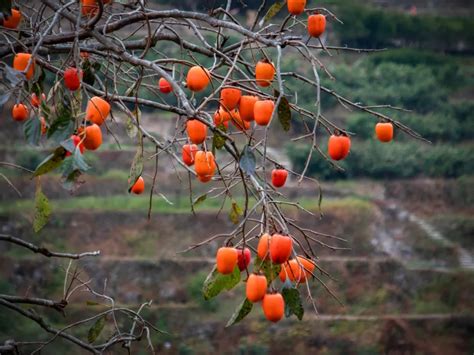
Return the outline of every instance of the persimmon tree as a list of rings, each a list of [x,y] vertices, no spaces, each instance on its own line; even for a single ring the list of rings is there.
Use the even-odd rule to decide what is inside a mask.
[[[223,230],[188,248],[186,252],[218,242],[223,246],[217,250],[216,265],[202,286],[206,300],[242,282],[246,283],[246,296],[227,324],[239,322],[261,301],[265,318],[277,323],[285,313],[303,318],[302,294],[315,306],[309,283],[318,283],[337,299],[323,279],[331,276],[317,264],[317,248],[344,249],[342,237],[304,228],[286,214],[285,206],[299,209],[313,219],[320,216],[286,197],[284,186],[289,176],[296,184],[309,180],[321,195],[318,181],[306,175],[312,156],[318,154],[337,170],[339,160],[350,159],[351,133],[328,119],[320,108],[324,97],[334,97],[345,109],[365,112],[374,125],[381,143],[392,140],[394,129],[423,141],[420,135],[389,116],[387,112],[398,109],[389,105],[364,106],[321,85],[320,75],[336,80],[321,60],[321,55],[332,56],[341,51],[362,52],[371,50],[334,46],[325,42],[326,25],[341,20],[326,8],[308,8],[305,1],[290,0],[268,5],[263,1],[251,23],[244,23],[230,12],[231,2],[204,12],[154,9],[147,1],[51,0],[13,2],[2,0],[0,48],[2,87],[0,104],[9,106],[14,120],[23,122],[25,138],[31,145],[43,145],[52,151],[31,173],[37,183],[34,228],[37,233],[47,222],[50,212],[47,198],[41,190],[41,175],[59,171],[65,188],[74,191],[90,167],[83,153],[92,154],[101,147],[103,135],[108,134],[120,143],[114,132],[117,128],[126,130],[137,146],[136,155],[130,163],[129,192],[139,194],[150,190],[150,214],[160,160],[168,159],[179,174],[185,171],[189,177],[190,209],[206,199],[230,200],[230,217],[235,226],[232,230]],[[139,315],[146,303],[136,310],[117,307],[112,297],[96,292],[69,267],[65,273],[65,294],[61,301],[5,295],[0,295],[0,304],[35,322],[53,336],[42,348],[59,336],[93,353],[100,353],[118,344],[131,348],[132,341],[147,338],[151,349],[150,331],[157,330]],[[87,290],[110,304],[106,312],[56,330],[34,312],[20,307],[18,303],[64,311],[71,296],[79,290]],[[276,124],[288,134],[287,142],[304,142],[311,147],[303,171],[295,171],[268,155],[269,139]],[[143,107],[174,115],[175,131],[168,136],[152,133],[140,117]],[[100,252],[53,252],[30,243],[18,236],[1,235],[0,239],[48,257],[70,258],[97,257]],[[105,316],[115,320],[116,334],[104,344],[93,343]],[[298,93],[288,87],[289,80],[295,82],[300,92],[313,92],[314,106],[310,109],[298,103]],[[92,322],[89,342],[72,334],[73,327]],[[298,57],[301,63],[286,71],[282,69],[282,57],[288,53]],[[134,318],[132,329],[119,329],[115,318],[120,316]],[[12,339],[1,348],[15,353],[23,344]],[[198,183],[210,187],[205,194],[195,196],[192,189]],[[154,165],[152,178],[142,175],[146,164]],[[291,135],[291,127],[297,121],[304,132]],[[320,140],[324,135],[329,137],[327,150],[321,149]],[[156,152],[146,156],[144,144],[151,144]],[[242,190],[244,203],[237,204],[236,196]],[[3,166],[26,170],[15,164],[3,162]],[[119,124],[112,129],[112,120]]]

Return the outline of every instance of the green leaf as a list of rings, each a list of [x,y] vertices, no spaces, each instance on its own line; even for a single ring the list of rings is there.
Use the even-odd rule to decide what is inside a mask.
[[[72,168],[71,169],[69,173],[67,173],[63,174],[62,187],[68,191],[70,192],[74,192],[81,184],[79,180],[79,178],[82,174],[80,170],[72,170]],[[72,167],[72,165],[73,158],[70,159],[70,164],[68,164]]]
[[[61,146],[65,148],[68,152],[73,153],[75,150],[76,146],[75,146],[72,138],[68,138],[60,143]]]
[[[232,274],[222,275],[217,270],[215,265],[212,270],[209,274],[204,282],[202,292],[205,300],[208,300],[218,295],[221,291],[226,290],[230,290],[237,285],[240,281],[240,272],[238,267],[236,266]]]
[[[94,306],[101,305],[101,304],[95,301],[93,301],[87,300],[86,303],[87,306]]]
[[[39,142],[41,135],[41,124],[40,120],[36,117],[27,120],[23,126],[23,130],[26,140],[30,145],[37,146]]]
[[[96,321],[93,326],[89,329],[87,338],[89,343],[93,343],[98,337],[102,331],[105,325],[106,319],[105,315],[104,315],[99,318]]]
[[[232,326],[232,325],[237,323],[246,317],[251,311],[253,307],[253,303],[251,302],[246,298],[245,299],[237,308],[230,319],[229,320],[226,325],[226,327]]]
[[[260,23],[260,26],[264,25],[262,24],[266,22],[267,22],[273,18],[274,16],[278,14],[285,4],[285,1],[277,1],[279,2],[275,2],[268,10],[263,19]]]
[[[284,131],[289,131],[291,127],[291,111],[287,97],[282,96],[280,102],[278,106],[278,116],[280,124],[281,124]]]
[[[269,260],[262,261],[258,256],[255,257],[254,266],[254,272],[263,272],[267,279],[269,283],[278,277],[279,274],[281,270],[281,265],[279,264],[275,264],[273,263]]]
[[[254,154],[249,145],[246,145],[242,151],[239,163],[240,167],[246,174],[250,176],[254,175],[256,167],[256,159]]]
[[[214,132],[212,144],[212,150],[215,151],[215,149],[221,149],[224,147],[226,140],[226,138],[216,131],[217,132]],[[216,128],[218,128],[223,131],[226,131],[225,125],[221,124]]]
[[[126,130],[127,134],[130,138],[132,138],[136,137],[138,133],[138,129],[133,122],[133,119],[129,116],[127,116],[126,126]]]
[[[60,168],[63,177],[67,177],[68,176],[74,171],[73,164],[73,157],[72,155],[70,156],[65,158],[61,166],[61,170]]]
[[[75,149],[73,154],[65,159],[61,166],[62,178],[62,187],[71,192],[72,192],[81,185],[79,178],[82,174],[90,168],[84,159],[82,154],[79,149]]]
[[[288,318],[292,314],[296,315],[299,320],[302,320],[304,313],[304,309],[302,303],[301,296],[299,290],[295,288],[284,288],[282,291],[282,295],[284,299],[285,303],[285,311]]]
[[[102,65],[101,64],[99,61],[94,61],[96,62],[92,62],[92,66],[94,69],[94,70],[98,71],[100,70]]]
[[[81,150],[76,148],[73,154],[73,168],[74,170],[78,170],[82,172],[84,172],[90,169],[89,165],[85,162],[83,155],[80,151]]]
[[[46,101],[41,100],[40,107],[41,111],[41,115],[44,117],[47,122],[49,122],[49,118],[51,114],[51,111]]]
[[[74,130],[74,118],[72,113],[71,104],[68,99],[66,94],[65,96],[62,91],[58,89],[58,95],[62,98],[57,105],[56,112],[55,111],[56,116],[52,122],[48,130],[48,138],[58,143],[70,137]]]
[[[49,202],[47,198],[41,190],[41,186],[38,182],[35,194],[35,213],[33,223],[33,228],[36,234],[45,226],[48,221],[51,214],[51,208]]]
[[[39,68],[40,74],[37,80],[34,84],[33,87],[33,91],[38,95],[40,95],[43,91],[43,84],[46,77],[46,75],[45,70],[41,67]]]
[[[192,205],[195,206],[203,202],[207,199],[207,194],[203,194],[199,196],[193,201]]]
[[[232,202],[231,210],[229,213],[229,217],[231,221],[235,224],[238,224],[239,222],[239,218],[242,214],[243,213],[241,209],[235,201]]]
[[[89,85],[93,86],[95,82],[95,77],[94,73],[95,71],[91,64],[92,63],[88,60],[85,60],[82,68],[83,70],[83,82]]]
[[[35,170],[34,175],[35,176],[39,176],[47,173],[59,167],[63,161],[65,157],[66,150],[62,147],[57,147],[54,152],[47,157],[39,164]]]

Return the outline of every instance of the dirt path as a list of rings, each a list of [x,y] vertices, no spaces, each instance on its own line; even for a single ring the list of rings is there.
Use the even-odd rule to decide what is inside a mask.
[[[411,247],[405,243],[403,243],[403,239],[398,238],[403,231],[402,227],[407,223],[412,223],[418,227],[423,233],[423,235],[437,245],[453,248],[456,252],[460,269],[474,270],[474,256],[460,245],[449,240],[434,226],[424,219],[419,217],[402,206],[396,201],[392,199],[383,201],[374,201],[379,207],[383,216],[383,223],[377,227],[376,234],[376,242],[383,252],[396,259],[406,266],[405,256],[411,253]],[[449,271],[454,270],[457,268],[444,265],[435,265],[431,269],[442,271]]]

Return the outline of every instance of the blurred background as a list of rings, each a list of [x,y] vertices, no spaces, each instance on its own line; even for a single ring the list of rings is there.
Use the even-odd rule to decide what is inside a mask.
[[[97,289],[103,289],[119,303],[134,307],[151,298],[153,305],[144,312],[155,325],[169,334],[154,335],[154,343],[160,352],[186,354],[220,353],[239,354],[363,354],[396,353],[472,354],[474,350],[474,142],[474,10],[472,1],[373,0],[367,1],[334,1],[309,2],[308,7],[327,7],[344,22],[344,26],[330,19],[324,43],[336,46],[389,49],[372,53],[331,50],[332,57],[322,52],[317,55],[337,80],[321,75],[323,85],[347,97],[369,105],[388,104],[405,108],[410,112],[383,110],[431,140],[431,145],[396,132],[395,141],[385,145],[374,139],[375,118],[343,107],[331,96],[322,94],[323,114],[355,134],[350,155],[342,164],[344,172],[335,171],[321,156],[314,154],[308,173],[322,182],[324,218],[310,218],[289,208],[288,213],[309,227],[346,238],[351,251],[318,250],[319,262],[336,280],[324,280],[346,306],[342,307],[317,282],[312,286],[320,316],[307,303],[304,321],[288,318],[274,326],[265,321],[258,306],[245,321],[230,328],[223,328],[245,292],[241,286],[206,303],[201,296],[202,282],[211,268],[218,243],[184,254],[175,253],[215,233],[231,230],[227,204],[219,215],[220,201],[208,200],[198,205],[196,217],[190,211],[187,173],[178,170],[164,158],[160,163],[151,221],[147,220],[148,196],[129,196],[126,191],[129,167],[135,151],[121,119],[110,124],[110,130],[121,139],[120,149],[110,134],[99,151],[85,155],[93,169],[73,196],[61,186],[59,173],[41,177],[44,192],[51,202],[54,211],[49,224],[37,235],[32,230],[34,183],[29,176],[13,169],[0,168],[22,193],[21,197],[0,178],[0,231],[58,250],[77,252],[100,249],[103,256],[78,262],[85,278],[90,277]],[[65,263],[33,256],[15,247],[0,245],[0,293],[61,298]],[[10,105],[6,104],[0,122],[0,159],[34,169],[49,152],[50,147],[31,147],[24,141],[22,126],[10,119]],[[302,171],[310,143],[290,144],[289,136],[276,124],[271,129],[270,153],[284,165]],[[0,341],[10,338],[35,341],[44,337],[36,326],[1,308],[0,313]],[[309,209],[318,211],[318,186],[291,181],[282,191]],[[153,132],[164,136],[175,127],[175,116],[142,108],[144,124]],[[287,80],[288,96],[314,111],[315,91]],[[78,295],[67,313],[67,322],[98,310],[102,306],[92,305],[89,295]],[[286,51],[282,63],[284,71],[296,70],[311,77],[311,69],[295,52]],[[243,22],[251,23],[260,2],[254,0],[244,7],[236,0],[232,13]],[[217,6],[212,1],[182,1],[179,8],[205,10]],[[81,352],[58,340],[43,353]],[[303,120],[293,113],[291,137],[303,132]],[[45,316],[54,324],[61,325],[66,321],[58,312],[46,311]],[[157,48],[171,56],[179,47],[158,43]],[[170,1],[155,1],[153,6],[164,9],[176,6]],[[147,162],[145,178],[149,187],[154,164]],[[194,197],[206,188],[194,182]],[[325,150],[327,137],[322,134],[318,144]],[[212,60],[198,57],[203,65],[211,66]],[[101,338],[112,332],[112,325],[107,325]],[[284,11],[270,22],[281,23]],[[150,156],[155,150],[146,146]]]

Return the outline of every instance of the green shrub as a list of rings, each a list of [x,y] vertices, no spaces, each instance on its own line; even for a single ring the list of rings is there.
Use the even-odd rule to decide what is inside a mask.
[[[308,174],[324,179],[364,177],[379,178],[408,178],[417,176],[440,177],[455,177],[474,174],[473,146],[459,146],[453,147],[445,144],[432,146],[418,142],[409,142],[403,143],[395,142],[384,144],[374,140],[365,142],[355,140],[352,145],[351,152],[348,158],[338,164],[345,169],[345,172],[340,172],[335,169],[318,153],[314,153],[308,170]],[[309,147],[302,145],[292,146],[288,144],[287,151],[294,169],[299,172],[303,170]],[[320,142],[321,151],[326,151],[326,142]]]
[[[404,47],[458,50],[458,46],[461,42],[466,48],[474,48],[474,20],[470,17],[453,17],[426,15],[413,16],[397,12],[384,10],[376,7],[364,5],[348,1],[338,1],[339,5],[335,11],[344,22],[350,24],[350,31],[347,25],[335,23],[334,28],[342,44],[356,47],[371,48],[391,47],[395,46]]]
[[[323,85],[354,101],[367,105],[389,104],[413,110],[419,113],[428,113],[439,109],[444,103],[449,92],[447,88],[441,84],[435,72],[431,67],[423,65],[414,66],[385,62],[379,65],[374,65],[361,59],[352,66],[340,65],[330,69],[338,80],[334,81],[327,79],[323,79]],[[322,99],[327,100],[329,95],[325,94]],[[333,104],[338,103],[331,98]]]

